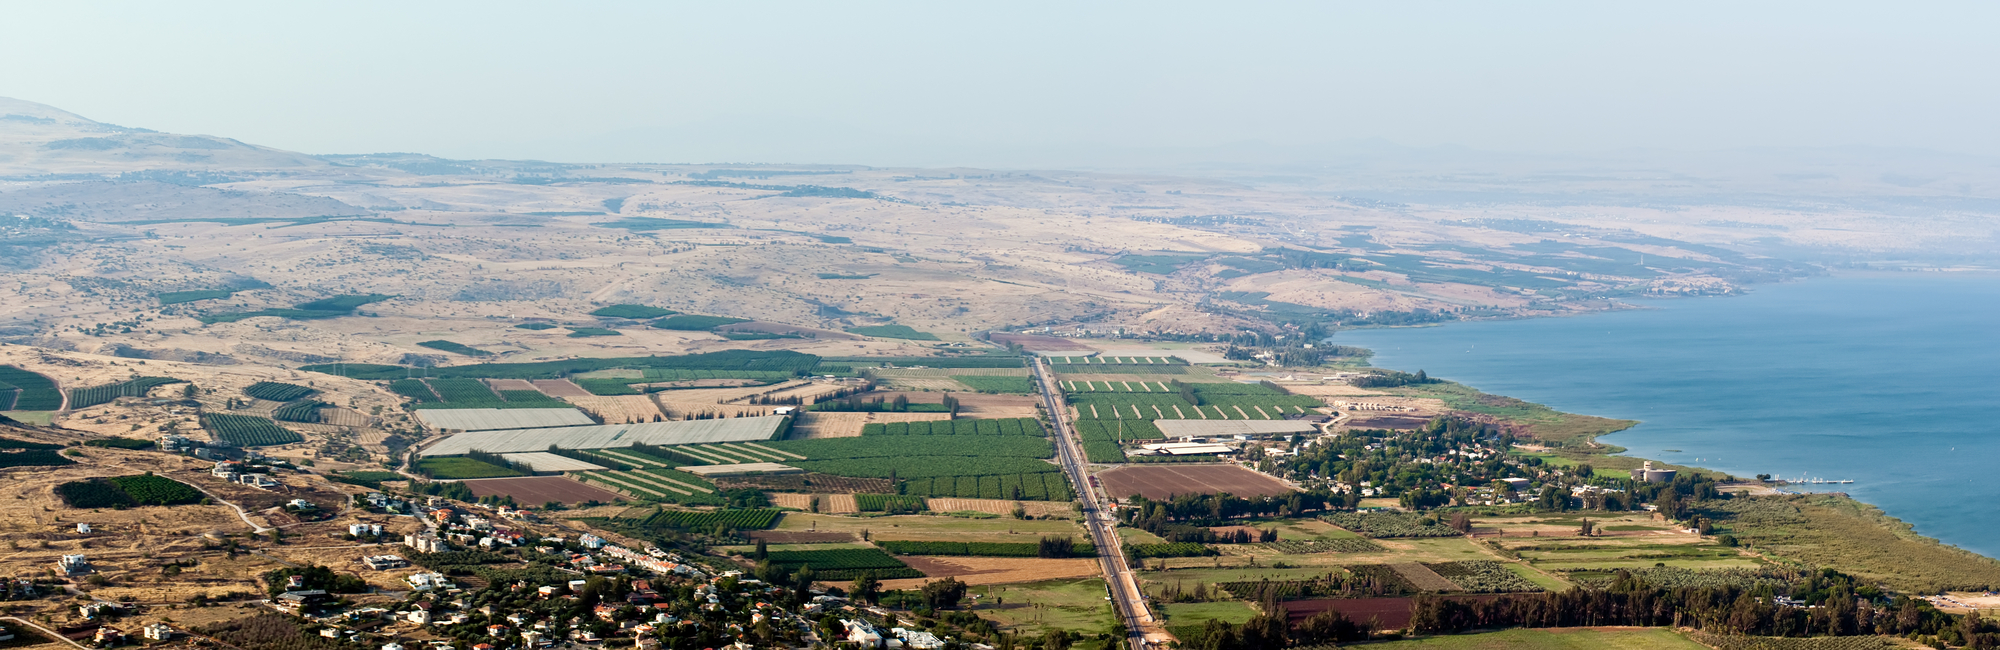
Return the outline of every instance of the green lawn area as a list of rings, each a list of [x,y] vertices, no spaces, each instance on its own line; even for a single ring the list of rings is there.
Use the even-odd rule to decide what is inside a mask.
[[[1214,619],[1234,624],[1240,624],[1253,618],[1257,613],[1247,602],[1233,601],[1202,603],[1170,603],[1161,607],[1167,618],[1167,625],[1172,626],[1205,624],[1207,620]]]
[[[19,422],[44,426],[50,426],[55,412],[51,411],[9,411],[0,413],[1,415]]]
[[[1518,575],[1549,591],[1563,591],[1568,589],[1572,586],[1549,575],[1540,572],[1534,569],[1518,563],[1509,562],[1505,564],[1508,569]]]
[[[993,621],[1013,634],[1038,634],[1043,630],[1051,628],[1094,634],[1108,631],[1114,620],[1104,581],[1096,578],[1004,585],[974,586],[967,594],[980,596],[971,610],[979,616]]]
[[[1513,629],[1495,632],[1431,637],[1374,644],[1366,647],[1381,650],[1487,650],[1491,649],[1550,650],[1706,650],[1703,646],[1664,628],[1571,628],[1567,629]]]
[[[1125,544],[1152,544],[1165,543],[1164,539],[1155,534],[1131,527],[1120,527],[1115,530]]]
[[[426,458],[419,461],[418,468],[429,472],[432,478],[449,480],[521,476],[526,474],[469,458],[455,457],[441,457],[439,458]]]
[[[782,518],[775,529],[788,531],[869,532],[872,540],[983,541],[996,542],[1037,542],[1042,536],[1067,535],[1080,540],[1088,539],[1083,529],[1071,520],[1018,520],[1006,517],[991,519],[974,519],[926,515],[906,515],[875,517],[851,517],[834,515],[797,513]]]

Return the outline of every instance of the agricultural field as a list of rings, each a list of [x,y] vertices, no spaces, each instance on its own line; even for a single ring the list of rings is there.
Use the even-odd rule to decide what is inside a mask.
[[[995,393],[1026,394],[1036,392],[1028,377],[1010,377],[975,375],[954,375],[950,378],[975,391],[983,393]]]
[[[1071,380],[1063,382],[1067,398],[1081,419],[1131,418],[1136,419],[1282,419],[1288,415],[1304,414],[1322,405],[1318,398],[1287,394],[1278,389],[1259,384],[1155,382]]]
[[[162,506],[201,503],[206,497],[202,493],[183,483],[161,476],[147,474],[106,478],[96,478],[59,484],[54,491],[71,508],[87,509],[153,505]]]
[[[636,523],[642,527],[660,527],[688,531],[709,531],[721,526],[734,530],[762,530],[770,528],[780,520],[782,513],[774,509],[752,509],[709,511],[687,511],[661,509]]]
[[[1011,584],[998,584],[974,587],[969,592],[969,596],[979,596],[968,610],[1017,635],[1037,635],[1048,629],[1087,631],[1109,630],[1114,621],[1113,609],[1105,599],[1108,593],[1105,583],[1100,577],[1075,578]]]
[[[1116,498],[1140,495],[1150,499],[1165,499],[1177,494],[1212,494],[1227,493],[1240,496],[1290,494],[1293,490],[1282,482],[1263,474],[1233,465],[1136,466],[1128,465],[1100,472],[1097,476],[1107,494]]]
[[[1324,520],[1349,531],[1373,538],[1443,537],[1456,537],[1464,534],[1427,516],[1414,513],[1388,512],[1337,512],[1323,516]]]
[[[317,401],[307,400],[283,405],[273,410],[272,419],[279,421],[302,423],[318,423],[322,421],[321,409],[327,406]]]
[[[416,471],[431,478],[441,480],[474,479],[525,476],[522,472],[469,458],[457,457],[426,457],[417,462]]]
[[[1536,568],[1548,571],[1566,571],[1628,569],[1662,566],[1685,569],[1754,569],[1764,564],[1759,559],[1739,549],[1713,544],[1696,543],[1691,539],[1678,543],[1660,543],[1642,539],[1622,539],[1600,540],[1599,539],[1535,540],[1511,539],[1501,545]]]
[[[252,384],[244,389],[244,394],[255,399],[277,402],[289,402],[308,396],[318,391],[309,387],[285,383],[263,381]]]
[[[857,517],[822,514],[792,513],[779,522],[774,530],[796,532],[831,532],[860,534],[866,530],[873,541],[947,541],[1013,543],[1035,543],[1048,536],[1071,537],[1080,540],[1088,539],[1084,529],[1071,519],[1018,520],[1002,517],[976,519],[941,515],[906,515]]]
[[[588,315],[610,318],[637,319],[649,319],[672,315],[678,313],[672,310],[643,305],[629,304],[617,304],[604,307],[591,311]]]
[[[751,319],[707,315],[677,314],[651,323],[651,327],[659,329],[683,331],[709,331],[722,326],[747,322]]]
[[[513,498],[517,502],[525,506],[537,506],[550,502],[573,504],[595,501],[608,503],[619,499],[620,495],[566,478],[549,476],[545,477],[497,478],[468,480],[463,482],[478,497],[496,496]]]
[[[568,408],[570,404],[550,397],[537,390],[495,390],[481,380],[461,378],[433,378],[417,380],[398,380],[390,383],[391,391],[415,399],[417,408],[463,409],[468,408]]]
[[[133,397],[144,396],[153,388],[164,385],[182,383],[182,380],[164,377],[141,377],[112,384],[92,387],[72,389],[68,390],[68,408],[72,410],[90,407],[108,403],[120,397]]]
[[[573,338],[607,337],[614,336],[622,336],[623,334],[615,330],[611,329],[592,327],[580,327],[572,326],[567,328],[570,332],[566,337]]]
[[[304,441],[304,436],[278,426],[270,419],[251,416],[214,413],[201,415],[202,427],[217,439],[245,447],[284,445]]]
[[[812,550],[774,550],[768,552],[768,559],[773,567],[782,567],[786,572],[795,571],[802,567],[811,567],[817,579],[830,582],[849,580],[864,574],[873,575],[879,579],[922,578],[924,574],[878,548],[870,546],[819,548]]]
[[[466,345],[446,340],[432,340],[415,343],[418,346],[466,356],[476,357],[493,356],[493,353]]]
[[[1038,420],[1025,418],[949,420],[867,424],[862,429],[862,436],[967,436],[974,435],[1035,436],[1039,437],[1045,434]]]

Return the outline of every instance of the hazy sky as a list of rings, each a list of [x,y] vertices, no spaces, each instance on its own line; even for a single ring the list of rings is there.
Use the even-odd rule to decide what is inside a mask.
[[[50,104],[98,120],[167,131],[211,134],[310,153],[413,151],[460,158],[495,157],[570,161],[769,162],[965,165],[1088,164],[1160,149],[1222,147],[1255,140],[1297,148],[1376,137],[1407,145],[1453,144],[1503,151],[1564,152],[1646,147],[1685,149],[1865,144],[1988,154],[1999,152],[2000,5],[1806,2],[1532,3],[999,3],[440,3],[131,3],[11,2],[0,6],[0,95]]]

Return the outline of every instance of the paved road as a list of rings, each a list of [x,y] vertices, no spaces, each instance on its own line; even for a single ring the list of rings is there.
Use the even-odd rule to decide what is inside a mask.
[[[1128,640],[1135,650],[1144,650],[1149,642],[1156,643],[1169,638],[1151,614],[1136,579],[1125,558],[1115,527],[1115,516],[1089,481],[1085,457],[1075,430],[1069,420],[1060,388],[1040,358],[1034,358],[1032,367],[1045,407],[1055,427],[1055,446],[1060,464],[1078,490],[1087,529],[1099,553],[1099,557],[1117,615],[1128,630]]]

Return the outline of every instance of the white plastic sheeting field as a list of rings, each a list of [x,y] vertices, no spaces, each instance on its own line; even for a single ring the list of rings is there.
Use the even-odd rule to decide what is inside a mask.
[[[762,441],[770,439],[785,420],[784,416],[755,417],[631,424],[480,431],[455,434],[424,450],[422,456],[445,456],[462,454],[476,450],[494,453],[545,451],[552,445],[566,449],[594,449],[624,447],[639,443],[655,445],[675,445]]]

